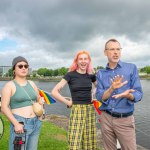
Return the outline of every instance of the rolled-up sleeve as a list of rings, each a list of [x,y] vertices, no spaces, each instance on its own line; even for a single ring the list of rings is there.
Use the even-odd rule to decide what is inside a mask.
[[[105,88],[103,86],[102,79],[102,75],[100,71],[97,73],[96,80],[97,78],[97,83],[96,94],[96,98],[98,101],[102,101],[101,102],[106,104],[107,106],[108,102],[109,101],[104,101],[103,102],[102,97],[105,91]]]
[[[133,73],[131,79],[131,89],[132,89],[136,90],[132,93],[134,97],[134,101],[133,102],[135,103],[141,100],[143,96],[143,93],[141,84],[140,79],[138,73],[138,71],[135,65],[133,66],[134,68],[133,69]],[[129,101],[130,104],[132,101]]]

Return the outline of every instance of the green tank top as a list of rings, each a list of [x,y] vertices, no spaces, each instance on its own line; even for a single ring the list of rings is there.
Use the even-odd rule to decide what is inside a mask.
[[[12,109],[19,108],[27,106],[31,106],[32,104],[32,100],[33,102],[36,101],[37,97],[37,95],[35,91],[29,82],[27,80],[27,84],[24,86],[20,86],[17,82],[13,81],[16,87],[16,91],[12,97],[10,99],[10,108]]]

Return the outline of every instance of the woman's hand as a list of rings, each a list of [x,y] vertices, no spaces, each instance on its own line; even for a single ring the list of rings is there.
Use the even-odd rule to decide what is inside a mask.
[[[22,125],[22,124],[18,122],[15,126],[14,124],[14,129],[17,134],[21,134],[24,133],[24,125]]]
[[[43,105],[44,103],[44,98],[40,96],[39,95],[38,101],[40,105]]]
[[[65,97],[66,100],[68,100],[67,103],[67,108],[70,108],[72,105],[72,99],[69,97]]]
[[[97,99],[92,99],[91,102],[94,103],[92,102],[97,101]]]

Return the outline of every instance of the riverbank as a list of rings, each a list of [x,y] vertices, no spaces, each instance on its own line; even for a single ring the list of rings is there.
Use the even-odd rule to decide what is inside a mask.
[[[51,81],[55,82],[56,80],[56,82],[61,80],[63,78],[61,77],[27,77],[28,80],[39,81],[45,82],[50,81]],[[0,81],[9,81],[14,79],[11,77],[0,77]]]
[[[46,115],[45,119],[42,121],[47,121],[52,123],[61,128],[65,129],[67,132],[68,126],[69,118],[65,116],[61,116],[50,114],[52,115]],[[100,129],[97,129],[97,142],[98,148],[102,147],[102,137]],[[137,145],[137,150],[149,150],[142,147],[139,145]]]
[[[140,76],[140,79],[143,80],[150,80],[150,75],[145,75],[143,76],[144,75]]]
[[[40,145],[41,150],[43,149],[43,139],[46,138],[47,140],[47,136],[50,136],[49,139],[50,137],[51,139],[51,135],[45,135],[46,132],[47,134],[47,130],[49,130],[52,135],[55,136],[58,134],[58,130],[63,131],[63,128],[67,133],[68,127],[69,118],[65,116],[63,116],[51,114],[52,115],[46,115],[45,119],[43,119],[43,123],[44,123],[42,126],[42,133],[40,135],[40,139],[42,139],[38,141],[40,141],[39,147]],[[9,121],[4,119],[7,117],[3,117],[5,116],[0,112],[0,117],[5,120],[4,122],[5,126],[4,139],[3,137],[1,142],[5,142],[1,145],[1,148],[4,148],[8,141],[7,142],[8,138],[9,134],[7,129],[6,131],[6,127],[8,130],[9,126]],[[97,129],[97,145],[100,150],[102,147],[102,138],[100,129]],[[65,132],[63,132],[63,135],[60,135],[56,137],[58,138],[54,137],[59,141],[56,142],[62,142],[60,141],[64,142],[64,145],[66,145],[67,141],[67,137]],[[47,129],[52,125],[50,124],[52,124],[57,127],[56,129],[56,133],[51,133],[52,132],[51,129]],[[149,150],[147,149],[146,149],[138,145],[137,146],[137,150]],[[50,138],[48,141],[45,142],[49,142],[51,146],[52,144],[53,146],[53,139],[50,143]],[[66,141],[62,141],[62,138],[60,140],[60,136],[61,138],[62,136],[65,140]],[[52,131],[53,129],[55,127],[52,127]],[[45,126],[46,124],[46,128]]]
[[[50,81],[48,82],[52,81],[55,82],[56,81],[57,82],[61,80],[62,78],[62,76],[57,76],[55,77],[29,77],[27,78],[28,80],[39,81],[45,82]],[[11,77],[0,77],[0,81],[8,81],[14,79]],[[142,80],[150,80],[150,75],[141,75],[140,78]]]
[[[42,121],[47,121],[54,124],[59,127],[65,129],[67,132],[68,128],[69,118],[65,116],[51,115],[46,115],[45,119]],[[97,133],[97,144],[98,148],[100,148],[101,150],[102,144],[102,138],[100,130],[98,128]]]
[[[52,114],[50,115],[46,115],[45,120],[44,118],[43,122],[48,122],[53,124],[57,126],[58,128],[63,129],[67,132],[68,128],[68,126],[69,118],[65,116],[54,115]],[[97,142],[98,148],[101,148],[102,146],[102,137],[100,129],[97,129]],[[139,145],[137,145],[137,150],[149,150]],[[1,117],[1,113],[0,111],[0,115]],[[67,137],[64,138],[67,139]]]

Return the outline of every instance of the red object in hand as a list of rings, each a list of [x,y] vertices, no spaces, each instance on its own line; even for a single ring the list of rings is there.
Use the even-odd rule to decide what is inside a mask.
[[[101,113],[101,109],[100,111],[99,108],[102,104],[102,103],[96,100],[93,100],[93,103],[95,108],[99,115],[101,115],[102,111]]]
[[[20,145],[24,144],[23,143],[23,141],[21,140],[17,143]]]

